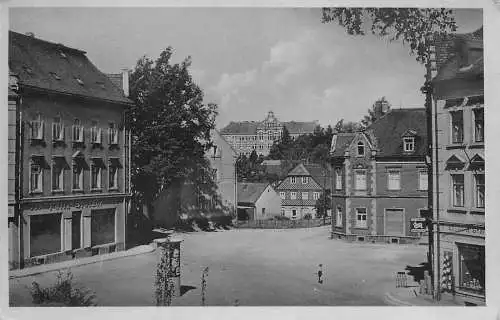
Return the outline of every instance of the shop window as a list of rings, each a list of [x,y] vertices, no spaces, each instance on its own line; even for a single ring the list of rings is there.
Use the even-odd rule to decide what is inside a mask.
[[[81,211],[76,211],[72,213],[72,218],[71,222],[72,230],[71,236],[72,234],[72,248],[73,250],[78,249],[82,247],[81,238]]]
[[[56,253],[61,251],[61,234],[62,236],[61,228],[61,213],[55,213],[51,214],[30,215],[30,256],[32,257]]]
[[[115,209],[106,209],[102,210],[92,210],[91,215],[91,246],[101,245],[113,243],[115,242]]]
[[[31,139],[34,140],[43,140],[44,138],[44,122],[40,114],[37,114],[35,118],[31,123]]]
[[[343,212],[342,207],[338,206],[336,212],[336,225],[337,227],[341,227],[342,226]]]
[[[459,268],[459,285],[460,289],[475,292],[480,294],[484,294],[485,282],[485,253],[484,246],[458,245],[458,249],[460,261]]]
[[[364,170],[356,170],[355,173],[355,189],[358,190],[365,190],[367,189],[366,180],[366,171]]]
[[[109,145],[117,145],[118,143],[118,131],[115,123],[111,122],[109,125],[108,132],[108,136],[109,140],[108,141]]]
[[[451,175],[452,182],[453,202],[453,206],[458,207],[463,207],[464,205],[464,175],[462,174],[455,174]]]
[[[356,227],[361,228],[367,228],[367,213],[366,208],[356,208]]]
[[[428,171],[426,170],[422,170],[418,172],[419,176],[419,190],[424,191],[428,190]]]
[[[455,112],[451,112],[451,117],[452,137],[452,143],[462,143],[464,138],[463,131],[463,112],[461,111],[453,111]]]
[[[84,130],[79,119],[75,119],[74,122],[72,129],[72,138],[73,142],[83,142]]]
[[[400,182],[401,178],[401,174],[400,170],[396,170],[393,169],[389,170],[388,171],[388,190],[399,190],[401,189]]]
[[[476,191],[475,195],[476,205],[477,208],[484,208],[485,206],[485,175],[483,174],[476,174],[475,176],[474,174],[475,182],[475,187]]]
[[[63,128],[61,117],[55,117],[53,121],[52,127],[52,131],[53,141],[64,141],[64,126]]]
[[[484,142],[484,109],[482,108],[480,109],[474,109],[474,138],[475,142]]]

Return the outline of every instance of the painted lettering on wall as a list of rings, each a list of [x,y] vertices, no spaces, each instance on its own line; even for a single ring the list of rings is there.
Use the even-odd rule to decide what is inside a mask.
[[[77,209],[87,209],[98,208],[102,207],[104,203],[103,200],[93,199],[87,200],[65,200],[51,201],[40,203],[35,203],[26,205],[26,209],[34,211],[47,210],[52,212],[56,212],[72,210]],[[114,201],[110,203],[117,203],[121,201]],[[106,200],[106,204],[111,202],[107,201]]]
[[[464,233],[473,235],[484,236],[486,231],[482,228],[474,226],[466,226],[468,225],[461,226],[457,226],[443,225],[441,227],[441,232],[456,233],[460,234]]]

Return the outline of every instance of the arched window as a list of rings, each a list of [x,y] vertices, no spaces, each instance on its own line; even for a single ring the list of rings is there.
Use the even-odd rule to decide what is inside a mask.
[[[360,141],[359,143],[358,141],[357,148],[357,152],[358,156],[364,156],[365,154],[365,148],[364,143]]]

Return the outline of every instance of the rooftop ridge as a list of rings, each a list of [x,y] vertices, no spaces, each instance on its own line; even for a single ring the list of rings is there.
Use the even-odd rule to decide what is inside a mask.
[[[50,45],[57,48],[66,50],[71,51],[85,55],[86,55],[87,52],[80,49],[69,47],[60,43],[58,43],[42,39],[35,36],[32,36],[21,33],[11,30],[9,30],[9,32],[15,34],[16,36],[20,36],[31,39],[32,40],[45,43],[45,44]]]

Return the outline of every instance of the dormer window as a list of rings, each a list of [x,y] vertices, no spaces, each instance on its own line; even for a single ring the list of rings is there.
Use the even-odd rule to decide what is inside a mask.
[[[415,150],[415,141],[414,137],[407,137],[403,138],[404,151],[407,152],[414,152]]]
[[[359,143],[358,141],[357,148],[357,155],[360,156],[364,156],[365,154],[365,147],[364,143],[360,141]]]

